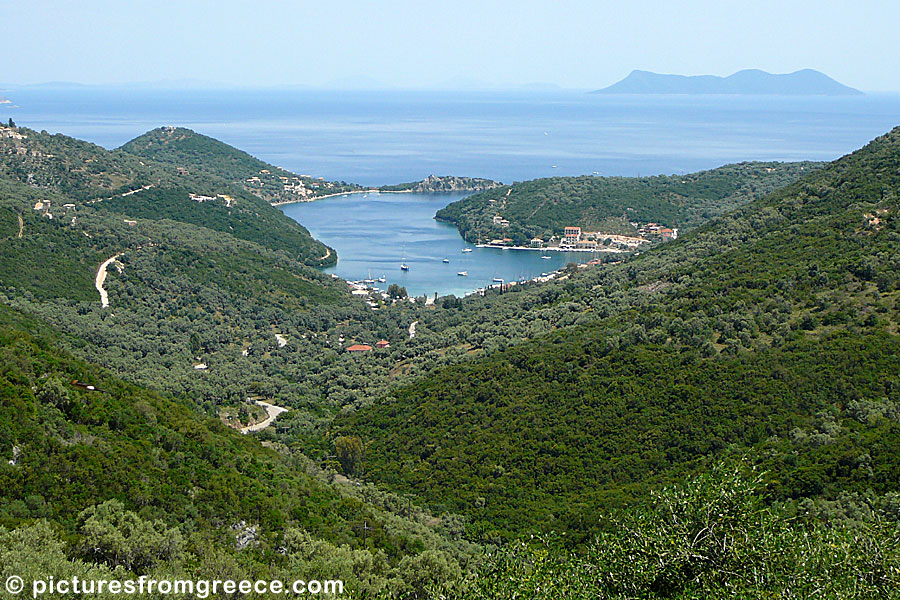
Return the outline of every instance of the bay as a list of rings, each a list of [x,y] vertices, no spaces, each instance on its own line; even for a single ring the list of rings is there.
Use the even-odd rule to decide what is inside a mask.
[[[293,172],[373,186],[419,180],[430,174],[485,177],[508,183],[541,177],[590,174],[631,176],[690,172],[747,160],[832,160],[854,150],[900,123],[900,94],[871,94],[855,97],[695,96],[643,96],[593,95],[580,91],[334,91],[293,88],[269,89],[162,89],[143,87],[11,87],[1,90],[14,104],[0,106],[0,119],[12,118],[26,127],[69,135],[114,148],[151,129],[164,125],[184,126],[216,138]],[[461,294],[502,278],[508,281],[532,277],[564,265],[589,259],[590,254],[552,255],[550,260],[540,260],[540,253],[479,249],[463,255],[464,243],[452,226],[433,221],[434,212],[460,195],[353,195],[282,207],[285,212],[339,252],[339,262],[332,272],[352,280],[385,275],[389,282],[404,285],[411,294]],[[398,271],[405,247],[409,273]],[[469,277],[455,276],[465,269]]]
[[[338,251],[338,264],[325,271],[353,281],[384,276],[387,282],[374,284],[384,291],[392,282],[405,287],[410,295],[459,295],[493,284],[494,277],[508,282],[529,279],[562,267],[571,262],[581,263],[593,259],[592,252],[548,252],[549,259],[542,259],[543,252],[476,247],[464,241],[454,226],[433,219],[435,212],[447,204],[465,196],[460,194],[369,193],[347,195],[309,202],[284,205],[280,207],[284,213],[307,227],[314,236]],[[410,266],[408,271],[400,270],[401,262]],[[461,271],[467,272],[467,276],[456,275]],[[467,247],[472,252],[462,252]],[[449,263],[441,262],[448,257]]]

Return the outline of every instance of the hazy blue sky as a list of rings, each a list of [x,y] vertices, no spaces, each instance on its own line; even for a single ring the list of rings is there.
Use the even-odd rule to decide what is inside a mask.
[[[727,75],[739,69],[753,67],[781,73],[809,67],[820,70],[848,85],[867,90],[900,90],[900,3],[886,0],[754,1],[707,0],[661,1],[514,0],[279,1],[197,0],[0,0],[1,54],[0,81],[10,83],[61,81],[96,83],[194,79],[244,85],[307,84],[316,86],[377,81],[389,86],[426,87],[477,81],[500,86],[543,82],[577,88],[597,88],[613,83],[635,68],[671,73]]]

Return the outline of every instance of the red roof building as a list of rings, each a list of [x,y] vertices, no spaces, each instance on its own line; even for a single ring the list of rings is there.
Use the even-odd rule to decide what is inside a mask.
[[[360,344],[356,344],[350,346],[346,348],[346,351],[351,352],[363,352],[372,351],[373,347],[368,345]]]
[[[387,348],[391,345],[388,341],[384,340],[381,340],[376,343],[377,348],[379,349],[383,349]]]

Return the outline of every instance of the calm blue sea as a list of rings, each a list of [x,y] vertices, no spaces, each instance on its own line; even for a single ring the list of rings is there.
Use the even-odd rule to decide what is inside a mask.
[[[299,90],[174,90],[71,88],[25,88],[0,90],[16,106],[0,105],[0,119],[14,118],[20,125],[79,137],[111,149],[161,124],[184,126],[225,141],[263,159],[299,173],[371,185],[419,180],[430,174],[486,177],[506,182],[558,175],[642,175],[689,172],[745,160],[831,160],[850,152],[900,123],[900,95],[875,94],[858,97],[626,96],[594,95],[581,92],[346,92]],[[457,254],[463,243],[452,228],[434,222],[431,217],[450,197],[380,196],[329,200],[283,209],[340,253],[337,273],[352,279],[384,273],[391,282],[405,283],[411,293],[457,293],[477,287],[496,276],[509,280],[534,276],[567,260],[564,256],[541,262],[538,254],[480,250],[464,256]],[[403,279],[395,278],[404,244],[413,268]],[[454,274],[465,267],[471,275],[464,282]],[[446,253],[455,261],[448,266],[439,262]]]
[[[584,262],[594,258],[590,252],[548,252],[549,259],[541,259],[542,252],[479,248],[464,242],[454,226],[433,220],[435,212],[450,202],[462,198],[465,194],[377,194],[367,193],[328,198],[319,201],[286,205],[281,207],[285,214],[304,224],[316,238],[337,249],[339,258],[337,266],[326,271],[350,280],[385,277],[386,282],[374,284],[384,291],[392,282],[404,286],[411,295],[453,294],[461,296],[467,292],[493,284],[493,278],[501,278],[507,282],[531,278],[562,267],[569,262]],[[410,267],[408,272],[399,268],[403,262]],[[470,248],[472,252],[463,252],[463,248]],[[458,272],[466,272],[467,276],[459,276]]]
[[[265,160],[303,174],[372,185],[418,180],[432,173],[487,177],[508,183],[540,177],[577,174],[636,175],[689,172],[742,160],[831,160],[849,152],[900,123],[900,95],[873,95],[850,97],[630,96],[594,95],[581,92],[336,92],[300,90],[179,91],[79,88],[62,89],[30,88],[0,91],[19,108],[0,105],[0,118],[11,116],[24,126],[67,134],[111,148],[160,125],[182,125],[223,140]]]

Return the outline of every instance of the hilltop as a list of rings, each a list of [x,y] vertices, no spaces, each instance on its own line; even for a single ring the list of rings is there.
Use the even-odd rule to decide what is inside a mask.
[[[322,196],[363,189],[357,185],[344,182],[333,182],[307,175],[299,175],[265,162],[218,140],[181,127],[161,127],[146,133],[124,144],[119,150],[135,156],[145,157],[174,166],[179,172],[187,174],[194,170],[223,178],[235,185],[271,203],[306,201]]]
[[[823,73],[810,69],[805,69],[787,74],[774,74],[755,69],[741,70],[727,77],[707,75],[691,76],[653,73],[648,71],[634,70],[624,79],[608,87],[592,92],[599,94],[727,94],[750,95],[823,95],[831,96],[852,95],[862,95],[860,91],[841,84]]]
[[[484,241],[508,237],[514,245],[526,245],[535,237],[545,242],[563,235],[565,226],[577,226],[586,231],[601,231],[612,234],[636,235],[640,224],[654,222],[686,231],[706,221],[793,182],[805,174],[821,167],[821,163],[746,162],[691,174],[647,177],[606,177],[590,176],[545,178],[500,187],[456,201],[437,212],[436,218],[456,224],[461,234],[470,241]]]
[[[0,132],[0,177],[28,186],[39,199],[41,191],[66,197],[69,201],[59,202],[57,211],[95,210],[118,213],[129,220],[137,218],[156,221],[167,219],[209,228],[270,249],[284,251],[306,264],[317,266],[334,264],[336,257],[333,251],[311,237],[307,230],[256,195],[241,188],[215,172],[218,162],[215,158],[195,158],[200,162],[193,172],[120,150],[108,151],[100,146],[65,136],[42,133],[22,127],[4,127]],[[41,213],[55,216],[49,206]]]

